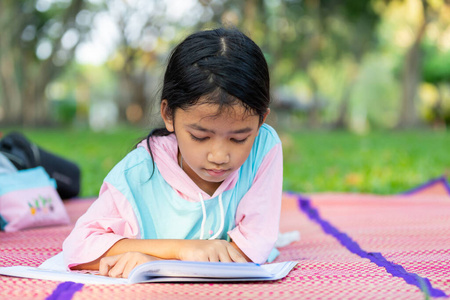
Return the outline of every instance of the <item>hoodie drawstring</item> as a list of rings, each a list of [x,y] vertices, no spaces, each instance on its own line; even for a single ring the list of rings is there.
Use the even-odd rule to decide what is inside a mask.
[[[224,226],[224,211],[222,198],[222,194],[220,194],[219,197],[219,203],[221,219],[221,224],[219,229],[217,233],[213,236],[208,239],[212,240],[217,238],[222,233]],[[203,197],[201,193],[199,193],[199,197],[201,202],[202,208],[202,212],[203,216],[201,225],[200,238],[201,239],[203,239],[204,231],[204,227],[206,220],[206,211],[204,202]]]

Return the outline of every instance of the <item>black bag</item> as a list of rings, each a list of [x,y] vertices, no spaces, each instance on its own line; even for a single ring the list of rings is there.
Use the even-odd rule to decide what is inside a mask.
[[[28,140],[25,136],[17,132],[13,132],[0,139],[0,152],[11,161],[18,170],[33,168],[41,165],[51,177],[54,178],[57,184],[57,191],[62,199],[66,199],[74,197],[78,195],[80,190],[80,168],[74,163],[54,154],[48,152],[44,150]]]

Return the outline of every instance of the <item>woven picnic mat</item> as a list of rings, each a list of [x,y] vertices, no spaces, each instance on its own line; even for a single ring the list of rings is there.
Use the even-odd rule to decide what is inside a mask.
[[[386,196],[328,193],[324,194],[302,195],[291,193],[284,194],[280,226],[281,232],[300,230],[301,240],[280,249],[280,255],[276,261],[296,260],[298,264],[286,278],[273,282],[235,283],[157,284],[119,285],[79,285],[75,287],[69,283],[0,276],[0,299],[110,299],[315,299],[423,299],[428,295],[431,299],[446,298],[450,293],[450,207],[450,191],[446,179],[437,179],[429,182],[402,195]],[[0,266],[25,265],[36,266],[61,251],[61,244],[74,225],[42,228],[13,233],[0,232]],[[87,209],[93,199],[69,201],[65,204],[73,222]]]

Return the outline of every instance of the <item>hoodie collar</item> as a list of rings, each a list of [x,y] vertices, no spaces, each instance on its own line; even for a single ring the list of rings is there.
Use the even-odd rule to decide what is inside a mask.
[[[207,200],[216,197],[224,192],[233,188],[238,178],[238,170],[235,171],[226,178],[217,189],[212,196],[200,189],[194,182],[180,167],[178,163],[178,145],[174,133],[167,136],[150,137],[150,144],[154,160],[158,169],[162,176],[171,187],[178,192],[181,197],[192,202],[199,202],[199,192],[205,200]],[[138,147],[143,147],[148,151],[149,151],[146,140],[144,140],[139,143]]]

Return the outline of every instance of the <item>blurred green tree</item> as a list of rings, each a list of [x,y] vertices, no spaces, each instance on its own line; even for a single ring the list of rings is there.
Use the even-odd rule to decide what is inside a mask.
[[[75,49],[89,29],[89,24],[81,22],[86,4],[84,0],[63,1],[59,0],[48,1],[32,0],[1,0],[0,5],[0,24],[2,31],[0,38],[0,101],[3,119],[0,121],[5,124],[14,124],[33,125],[49,123],[48,116],[49,108],[45,93],[47,85],[62,72],[67,64],[71,63]]]
[[[43,124],[49,121],[48,83],[65,80],[65,85],[77,103],[77,115],[79,110],[79,98],[97,98],[90,68],[70,67],[77,47],[91,36],[94,27],[106,26],[108,34],[113,33],[115,39],[109,46],[109,58],[97,74],[109,74],[105,85],[110,92],[100,100],[115,101],[121,121],[138,123],[145,120],[156,101],[163,63],[173,45],[194,30],[216,27],[222,24],[235,26],[250,35],[263,49],[271,70],[273,91],[286,87],[296,92],[295,97],[310,127],[328,125],[334,128],[348,128],[356,115],[361,113],[362,122],[391,122],[398,118],[399,127],[406,127],[416,123],[418,119],[417,93],[423,79],[440,88],[449,84],[441,76],[446,69],[442,62],[447,59],[441,47],[429,42],[431,46],[423,47],[430,34],[430,27],[444,36],[448,26],[450,1],[446,0],[373,0],[369,1],[353,0],[196,0],[183,2],[148,0],[3,0],[0,3],[0,24],[3,28],[0,37],[0,122],[4,124]],[[392,71],[394,62],[402,61],[397,78],[390,75],[384,80],[369,80]],[[379,114],[387,109],[394,111],[388,118],[374,118],[368,114]],[[110,23],[93,22],[95,14],[107,19]],[[62,77],[62,72],[77,73],[81,68],[87,73]],[[91,102],[86,99],[83,110],[87,111]],[[396,40],[407,32],[406,42]],[[436,18],[441,27],[436,30]],[[372,109],[376,105],[383,107],[376,110]]]
[[[354,82],[357,77],[359,64],[366,53],[372,49],[376,42],[375,30],[380,17],[373,8],[371,1],[349,0],[342,1],[332,0],[310,0],[306,1],[292,0],[259,0],[243,1],[229,0],[224,2],[224,8],[221,15],[224,23],[231,23],[249,33],[268,55],[268,62],[272,73],[273,87],[289,85],[302,76],[306,78],[311,92],[308,107],[309,126],[316,127],[323,125],[320,116],[324,105],[321,93],[322,86],[321,71],[317,72],[325,65],[337,65],[342,62],[350,66],[347,73],[343,72],[344,90],[329,101],[337,102],[338,112],[333,123],[333,127],[346,127],[347,108]]]
[[[437,93],[434,101],[431,101],[425,109],[425,117],[427,121],[436,126],[443,127],[443,126],[450,127],[450,69],[447,64],[442,62],[450,62],[450,51],[442,51],[435,43],[426,43],[423,48],[424,53],[423,76],[423,80],[433,85]]]
[[[430,16],[431,10],[427,0],[421,0],[422,8],[421,7],[422,13],[421,19],[415,30],[415,35],[412,43],[407,51],[403,62],[402,81],[402,92],[401,105],[399,113],[399,118],[397,126],[401,128],[416,126],[419,120],[416,105],[418,87],[421,81],[421,65],[420,65],[422,57],[421,44],[426,32],[427,27],[430,21]]]
[[[206,3],[187,1],[190,7],[179,8],[175,6],[182,4],[171,1],[145,0],[126,1],[122,0],[109,0],[104,2],[103,9],[109,16],[117,31],[118,39],[114,42],[116,47],[105,66],[117,75],[116,96],[114,100],[118,107],[120,121],[135,124],[147,124],[152,115],[154,109],[157,108],[159,87],[161,80],[164,62],[174,43],[178,43],[184,35],[199,28],[212,17],[213,13]]]
[[[163,17],[166,6],[164,1],[149,0],[143,1],[132,1],[113,0],[104,2],[104,10],[109,13],[118,31],[118,39],[115,51],[108,61],[107,67],[117,75],[117,90],[115,101],[118,105],[119,117],[120,121],[134,124],[149,120],[143,116],[148,116],[153,100],[155,94],[147,91],[149,86],[155,87],[152,70],[157,60],[157,50],[158,36],[162,33],[162,29],[166,24]]]
[[[430,35],[444,34],[449,21],[450,3],[448,0],[420,0],[408,1],[405,0],[401,1],[387,1],[383,10],[379,12],[386,19],[397,17],[395,21],[388,21],[390,34],[390,47],[396,47],[397,49],[392,51],[400,53],[399,64],[398,68],[394,71],[398,77],[400,83],[401,91],[399,102],[397,122],[396,128],[409,128],[419,126],[422,122],[419,112],[421,104],[419,94],[421,85],[424,81],[424,66],[431,65],[429,60],[436,61],[433,57],[423,51],[428,47],[424,44],[430,43]],[[446,61],[440,60],[441,65]],[[447,25],[442,26],[440,25],[447,23]],[[397,10],[397,14],[392,12]]]

